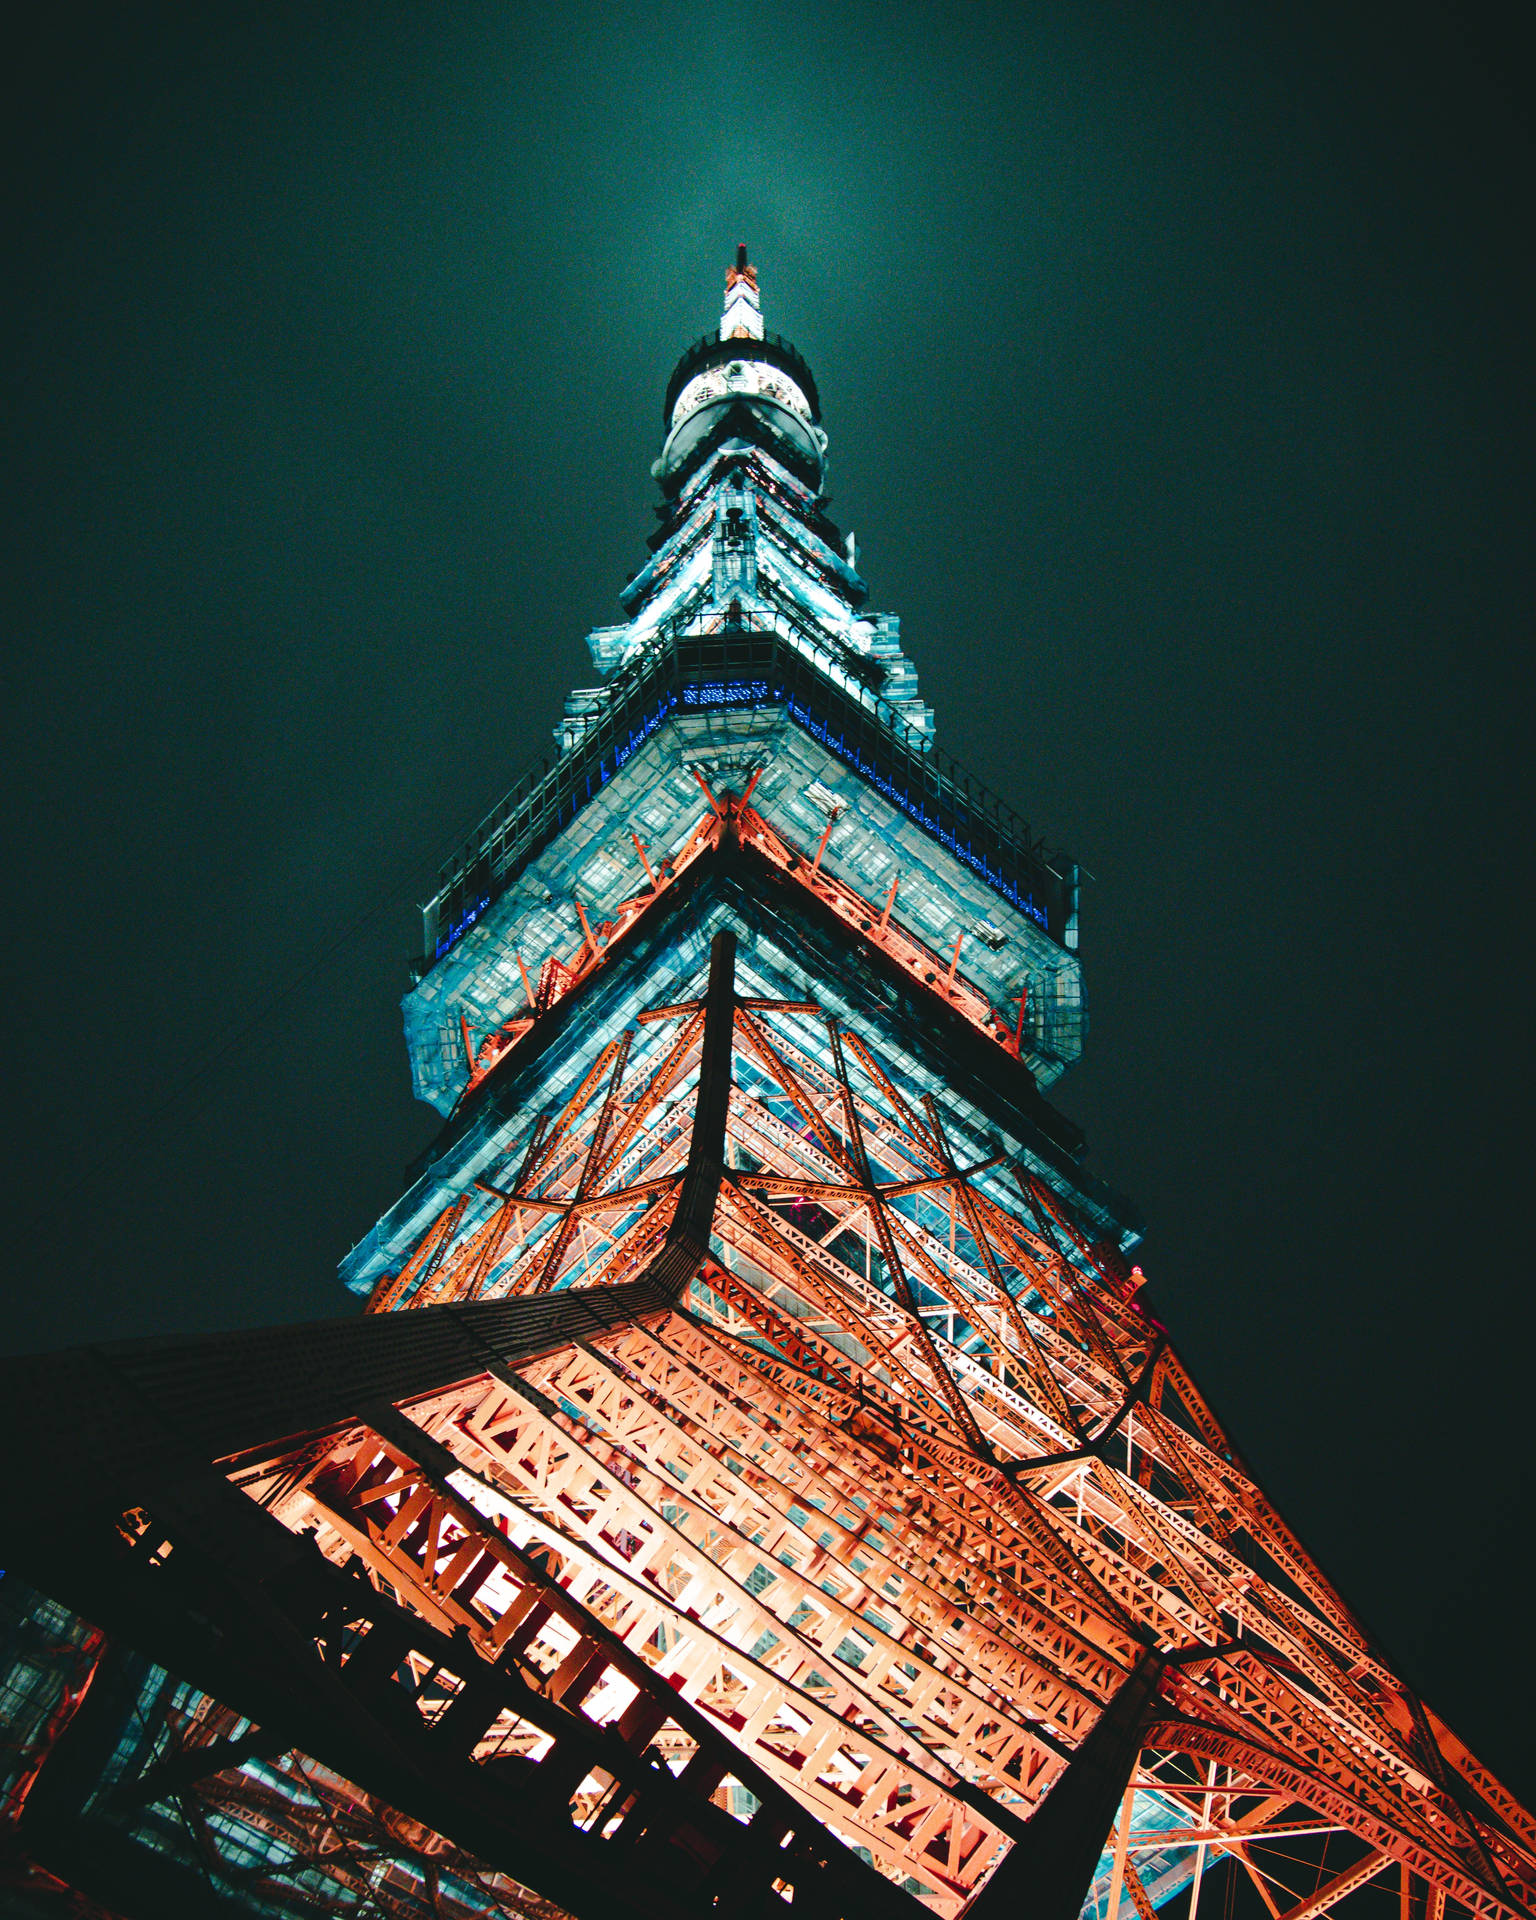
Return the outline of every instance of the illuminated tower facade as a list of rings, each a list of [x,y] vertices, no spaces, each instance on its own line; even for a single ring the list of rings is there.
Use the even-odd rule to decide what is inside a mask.
[[[810,367],[763,323],[757,276],[739,250],[718,328],[684,353],[665,392],[659,524],[615,624],[589,636],[597,683],[570,696],[553,756],[511,791],[437,878],[405,1020],[415,1087],[444,1123],[403,1196],[341,1268],[368,1312],[321,1328],[88,1350],[7,1371],[5,1416],[47,1464],[6,1496],[27,1595],[9,1609],[15,1762],[6,1786],[16,1874],[68,1884],[127,1914],[200,1873],[209,1911],[662,1916],[794,1914],[1064,1920],[1195,1911],[1216,1869],[1277,1920],[1308,1920],[1367,1888],[1391,1890],[1405,1920],[1536,1912],[1536,1824],[1398,1678],[1254,1482],[1142,1298],[1128,1211],[1083,1171],[1081,1137],[1044,1096],[1083,1045],[1076,869],[941,751],[893,616],[870,611],[854,548],[824,516],[826,438]]]

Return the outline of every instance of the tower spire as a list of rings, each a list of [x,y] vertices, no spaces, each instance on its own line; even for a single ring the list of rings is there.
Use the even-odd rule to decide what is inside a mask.
[[[738,243],[734,265],[727,267],[725,278],[725,297],[719,333],[720,339],[763,339],[764,332],[756,270],[749,262],[746,243]]]

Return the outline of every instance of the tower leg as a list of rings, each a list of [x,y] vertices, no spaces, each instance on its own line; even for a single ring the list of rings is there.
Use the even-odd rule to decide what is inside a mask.
[[[732,1052],[735,1012],[734,972],[736,941],[733,931],[721,930],[712,940],[697,1095],[688,1160],[676,1213],[662,1245],[647,1268],[644,1279],[665,1289],[673,1301],[684,1291],[706,1257],[724,1167],[725,1139],[732,1075]]]
[[[1104,1844],[1131,1781],[1162,1673],[1161,1657],[1149,1650],[1118,1691],[1075,1755],[993,1877],[968,1911],[968,1920],[1077,1920]]]

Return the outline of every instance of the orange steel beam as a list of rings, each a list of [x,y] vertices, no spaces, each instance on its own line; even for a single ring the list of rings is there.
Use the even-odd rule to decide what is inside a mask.
[[[554,1566],[580,1604],[632,1627],[632,1643],[806,1808],[867,1851],[890,1879],[921,1879],[931,1912],[987,1916],[986,1891],[1044,1813],[1152,1648],[1162,1663],[1135,1729],[1146,1778],[1188,1811],[1187,1835],[1224,1852],[1323,1827],[1354,1835],[1366,1857],[1284,1920],[1311,1920],[1396,1863],[1429,1887],[1428,1917],[1446,1897],[1479,1920],[1536,1914],[1536,1823],[1396,1678],[1259,1488],[1125,1275],[1034,1173],[990,1158],[961,1166],[940,1101],[910,1099],[870,1038],[830,1023],[812,1003],[741,1002],[713,978],[709,997],[662,1010],[604,1051],[559,1115],[481,1179],[502,1210],[470,1228],[457,1201],[434,1222],[381,1300],[470,1299],[476,1288],[567,1283],[578,1263],[574,1224],[591,1218],[612,1238],[580,1271],[583,1287],[664,1270],[677,1309],[643,1327],[612,1329],[455,1388],[416,1409],[434,1436],[495,1494],[466,1493]],[[531,1236],[508,1278],[509,1210],[520,1200]],[[424,1568],[424,1506],[399,1536]],[[709,819],[756,831],[728,794]]]
[[[471,1057],[469,1078],[460,1101],[476,1088],[546,1012],[574,992],[607,962],[610,952],[701,855],[719,845],[726,830],[835,911],[859,937],[880,950],[1010,1054],[1021,1057],[1027,983],[1022,996],[1017,1023],[1011,1024],[980,989],[958,974],[963,929],[946,962],[919,937],[893,921],[899,875],[879,909],[824,869],[821,862],[841,809],[831,815],[813,855],[802,854],[749,803],[762,769],[754,770],[741,797],[728,790],[718,799],[698,769],[692,770],[710,806],[680,850],[658,871],[632,832],[646,880],[646,890],[626,900],[594,931],[580,899],[572,898],[583,936],[572,954],[547,955],[538,993],[531,989],[522,955],[517,953],[531,1013],[516,1016],[484,1041]]]

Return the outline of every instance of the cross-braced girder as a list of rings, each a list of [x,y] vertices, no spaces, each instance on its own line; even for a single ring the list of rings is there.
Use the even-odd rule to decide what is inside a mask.
[[[1397,1876],[1415,1920],[1532,1911],[1533,1821],[1399,1682],[1251,1479],[1126,1272],[1097,1247],[1037,1169],[932,1090],[874,1032],[854,1030],[810,999],[749,992],[721,938],[704,992],[600,1037],[552,1114],[511,1125],[380,1295],[405,1311],[204,1348],[83,1359],[92,1393],[12,1370],[8,1412],[72,1486],[93,1472],[102,1498],[81,1521],[36,1478],[8,1490],[19,1561],[35,1549],[134,1643],[169,1608],[210,1692],[259,1725],[273,1764],[317,1763],[456,1849],[576,1913],[704,1913],[728,1886],[743,1913],[781,1895],[829,1916],[909,1904],[985,1920],[1017,1911],[1022,1889],[1070,1920],[1108,1835],[1112,1901],[1147,1914],[1189,1875],[1230,1859],[1281,1920],[1303,1920]],[[1286,1885],[1276,1851],[1317,1837],[1335,1850],[1312,1892]],[[197,1791],[256,1817],[255,1788],[223,1770]],[[667,1905],[633,1877],[629,1860],[668,1863]]]
[[[939,1913],[981,1912],[1094,1726],[1149,1653],[1161,1664],[1139,1731],[1143,1768],[1183,1829],[1249,1865],[1265,1834],[1328,1824],[1369,1850],[1310,1915],[1392,1869],[1479,1915],[1533,1909],[1536,1825],[1390,1673],[1350,1612],[1257,1488],[1129,1278],[1028,1162],[958,1132],[931,1087],[913,1087],[873,1033],[853,1031],[815,1002],[742,994],[734,1001],[724,1151],[706,1255],[673,1308],[419,1403],[412,1412],[475,1479],[470,1498],[612,1611],[623,1638],[814,1814]],[[452,1203],[377,1301],[398,1306],[604,1287],[644,1273],[675,1218],[693,1140],[705,1002],[660,1007],[606,1044],[561,1113],[508,1140],[502,1166],[481,1177],[495,1205]],[[1218,1834],[1201,1787],[1218,1768],[1229,1818]],[[287,1496],[293,1517],[319,1513],[301,1486]],[[1149,1897],[1123,1861],[1127,1900]]]

